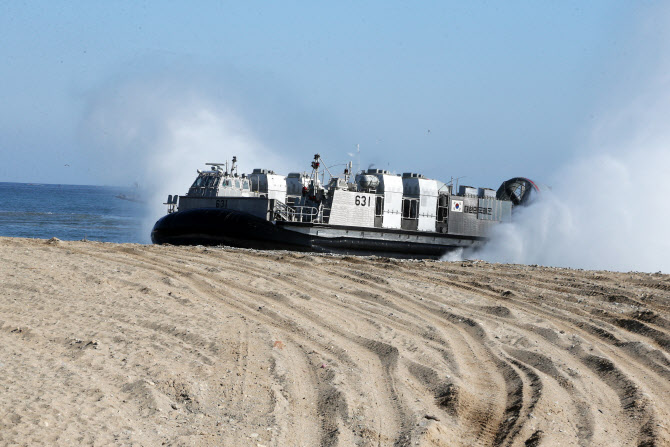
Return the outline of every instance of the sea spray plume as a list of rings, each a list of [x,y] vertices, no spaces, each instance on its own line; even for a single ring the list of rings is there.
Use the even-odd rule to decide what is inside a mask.
[[[467,257],[465,253],[463,248],[457,248],[445,254],[441,259],[443,261],[452,262],[461,261]]]
[[[140,183],[148,193],[145,223],[146,242],[149,242],[149,231],[156,219],[166,212],[162,204],[169,194],[183,194],[195,177],[195,169],[204,168],[204,162],[224,162],[234,155],[238,156],[242,172],[257,167],[271,167],[279,172],[287,161],[276,156],[254,136],[244,120],[229,107],[209,99],[206,91],[172,80],[138,80],[115,85],[103,90],[92,98],[81,133],[87,146],[84,155],[92,169],[100,171],[100,182],[118,184]]]
[[[670,272],[670,236],[667,230],[667,223],[670,218],[670,207],[664,197],[670,190],[670,176],[666,173],[670,162],[670,147],[664,137],[656,141],[645,137],[637,139],[626,151],[613,150],[585,157],[561,169],[553,182],[553,191],[543,193],[541,198],[527,207],[516,207],[512,223],[499,225],[492,233],[490,242],[478,252],[466,251],[461,255],[466,258],[474,257],[493,262],[519,263],[595,269],[658,271]]]
[[[536,264],[551,264],[550,260],[555,254],[551,254],[549,245],[557,238],[564,238],[573,230],[573,221],[571,213],[564,203],[551,192],[545,192],[542,198],[536,200],[528,206],[517,207],[514,211],[514,222],[502,224],[494,228],[490,235],[490,241],[485,247],[478,251],[466,250],[460,255],[464,258],[478,258],[493,262]]]
[[[553,191],[528,208],[516,210],[512,224],[501,225],[493,231],[490,243],[477,253],[465,251],[463,257],[475,257],[491,261],[549,265],[579,268],[670,272],[670,234],[667,229],[670,218],[670,204],[666,198],[670,191],[670,128],[667,124],[670,113],[670,54],[670,12],[666,6],[649,8],[651,13],[643,18],[639,35],[632,38],[631,60],[622,65],[620,85],[613,89],[619,95],[608,95],[608,103],[597,116],[590,139],[581,150],[579,155],[558,168],[556,176],[545,181],[553,186]]]

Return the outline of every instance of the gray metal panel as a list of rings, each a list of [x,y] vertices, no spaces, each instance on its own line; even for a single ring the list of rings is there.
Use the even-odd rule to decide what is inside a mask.
[[[478,219],[486,221],[500,221],[507,222],[511,220],[511,202],[507,201],[502,201],[494,199],[480,198],[478,202],[477,210],[476,211]],[[467,208],[463,211],[467,213],[472,213],[473,209]]]
[[[498,201],[500,204],[501,210],[500,219],[498,219],[502,222],[511,222],[512,218],[512,202],[508,201]]]
[[[334,228],[328,226],[298,227],[293,226],[289,223],[282,228],[300,233],[315,235],[326,238],[337,238],[342,237],[376,239],[386,241],[397,241],[436,244],[446,246],[474,247],[479,246],[484,242],[479,240],[463,239],[459,237],[447,238],[428,233],[418,234],[415,233],[411,234],[378,232],[373,229],[363,231]]]
[[[403,218],[401,222],[401,228],[405,230],[417,230],[418,228],[418,220],[416,219],[409,219]]]
[[[222,208],[242,211],[267,220],[270,202],[267,198],[245,197],[218,197],[216,198],[179,196],[179,211],[198,208]]]
[[[460,185],[459,190],[459,195],[461,196],[465,196],[472,195],[477,196],[477,188],[472,187],[463,185]]]
[[[448,234],[467,236],[487,236],[491,228],[499,223],[499,221],[509,221],[511,218],[511,203],[492,199],[481,199],[474,197],[449,196],[449,212],[447,224]],[[461,211],[455,211],[454,201],[462,205],[458,207]]]
[[[480,198],[479,200],[477,213],[478,219],[492,221],[497,221],[501,220],[501,215],[502,211],[501,202],[494,199]]]
[[[459,197],[450,196],[449,201],[448,234],[463,235],[479,236],[480,232],[478,226],[478,221],[475,214],[469,212],[465,212],[466,209],[470,210],[474,207],[476,208],[479,200],[475,197]],[[458,203],[458,207],[454,206]]]
[[[496,201],[491,199],[480,198],[478,202],[478,211],[477,215],[478,219],[492,221],[497,220],[496,215],[499,211]]]
[[[496,191],[492,189],[488,188],[478,188],[478,196],[481,198],[496,198]]]

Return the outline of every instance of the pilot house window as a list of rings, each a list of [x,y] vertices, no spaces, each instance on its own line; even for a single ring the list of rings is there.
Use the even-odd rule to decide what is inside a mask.
[[[403,199],[402,214],[403,218],[408,219],[418,219],[418,199]]]
[[[203,183],[204,182],[206,181],[205,177],[201,176],[198,176],[194,182],[192,186],[192,188],[196,188],[204,186]]]

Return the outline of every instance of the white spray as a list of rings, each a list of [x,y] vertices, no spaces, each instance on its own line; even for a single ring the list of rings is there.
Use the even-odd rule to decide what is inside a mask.
[[[666,172],[670,162],[670,154],[663,150],[646,150],[618,158],[605,155],[589,157],[563,170],[562,182],[532,205],[515,213],[514,223],[502,225],[493,233],[491,242],[481,252],[464,254],[492,261],[597,269],[655,271],[670,272],[670,237],[667,226],[670,215],[670,207],[664,197],[663,191],[670,191],[670,178]]]
[[[515,214],[513,223],[499,226],[493,233],[491,242],[481,251],[460,253],[464,257],[474,257],[491,261],[625,271],[670,272],[670,121],[670,59],[666,50],[670,45],[670,12],[665,5],[648,8],[649,14],[642,18],[637,34],[632,36],[627,61],[619,66],[620,84],[610,90],[605,111],[597,113],[591,136],[578,155],[557,170],[552,179],[535,179],[551,185],[553,190],[537,202]],[[451,259],[459,258],[457,253],[451,255]],[[521,173],[531,177],[533,173]]]
[[[491,242],[481,251],[460,253],[465,257],[474,257],[490,261],[626,271],[670,272],[670,130],[664,122],[670,117],[670,91],[666,82],[664,88],[656,90],[661,94],[652,99],[648,97],[644,107],[631,107],[607,122],[603,122],[595,133],[593,146],[600,148],[578,158],[558,170],[551,182],[552,191],[528,207],[515,210],[514,223],[499,226],[493,233]],[[451,255],[449,259],[458,259],[457,253]]]
[[[269,167],[280,171],[285,161],[279,159],[255,137],[242,118],[224,104],[212,100],[206,90],[173,80],[153,79],[119,83],[96,94],[90,104],[82,132],[86,147],[84,154],[92,169],[97,169],[100,182],[121,185],[139,182],[147,202],[143,242],[149,242],[150,230],[156,220],[166,212],[166,207],[161,205],[169,194],[184,194],[196,175],[196,169],[205,169],[204,162],[224,162],[237,155],[242,173],[257,167]]]

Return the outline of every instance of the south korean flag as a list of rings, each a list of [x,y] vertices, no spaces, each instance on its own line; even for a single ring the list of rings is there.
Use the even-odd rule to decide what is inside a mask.
[[[462,212],[463,208],[463,201],[456,200],[452,200],[451,203],[451,211],[454,212]]]

